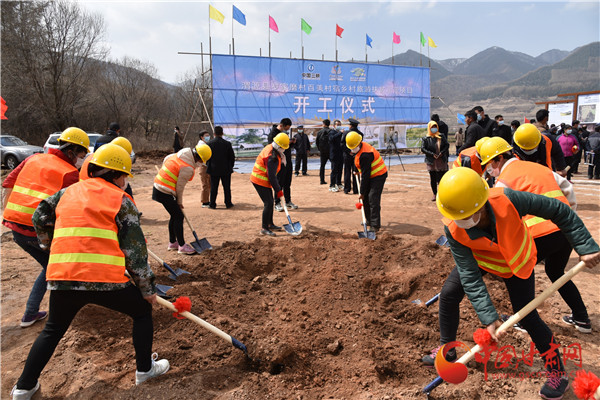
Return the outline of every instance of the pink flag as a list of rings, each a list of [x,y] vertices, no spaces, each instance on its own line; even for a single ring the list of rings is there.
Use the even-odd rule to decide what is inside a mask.
[[[7,107],[6,102],[1,96],[0,99],[0,119],[5,120],[9,119],[4,115],[7,110]]]
[[[269,17],[269,28],[274,31],[278,33],[279,32],[278,27],[274,19],[270,16]]]
[[[397,35],[394,31],[393,33],[393,43],[398,44],[400,44],[401,40],[399,35]]]

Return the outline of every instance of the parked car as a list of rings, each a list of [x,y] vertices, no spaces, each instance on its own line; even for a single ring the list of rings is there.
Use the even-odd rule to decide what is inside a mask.
[[[55,148],[55,149],[59,148],[58,139],[62,132],[56,132],[51,134],[45,144],[43,148],[43,153],[48,153],[49,148]],[[89,149],[90,153],[94,151],[94,147],[96,142],[102,135],[96,133],[90,132],[86,132],[90,140]],[[132,149],[131,155],[132,163],[135,163],[137,157],[134,151]]]
[[[34,154],[43,152],[42,147],[38,146],[30,145],[16,136],[8,135],[0,135],[0,143],[1,163],[12,170],[16,167],[26,158]]]

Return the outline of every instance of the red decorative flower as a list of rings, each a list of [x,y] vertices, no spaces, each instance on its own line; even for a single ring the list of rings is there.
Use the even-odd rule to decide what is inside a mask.
[[[191,300],[187,297],[183,296],[178,298],[177,299],[173,304],[177,310],[178,311],[173,313],[173,316],[178,319],[185,319],[185,317],[180,316],[179,312],[180,313],[186,311],[191,311]]]

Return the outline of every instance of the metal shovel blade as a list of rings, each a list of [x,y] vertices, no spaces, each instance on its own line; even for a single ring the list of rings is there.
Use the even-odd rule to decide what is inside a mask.
[[[445,246],[449,247],[448,240],[444,235],[441,235],[435,242],[435,243],[441,246]]]
[[[358,235],[359,239],[365,239],[376,240],[376,233],[372,231],[364,231],[360,232],[359,230]]]
[[[196,252],[199,254],[206,250],[212,250],[213,248],[206,238],[202,238],[197,240],[190,243]]]
[[[166,292],[173,288],[172,286],[164,285],[160,284],[156,284],[157,295],[163,298],[170,298],[173,296],[168,295]]]
[[[283,227],[287,233],[296,236],[302,233],[302,229],[303,229],[300,223],[301,222],[292,222],[294,223],[282,225],[284,226]]]
[[[170,273],[168,277],[173,280],[177,280],[177,276],[178,277],[185,274],[192,274],[189,272],[178,268],[171,273]]]

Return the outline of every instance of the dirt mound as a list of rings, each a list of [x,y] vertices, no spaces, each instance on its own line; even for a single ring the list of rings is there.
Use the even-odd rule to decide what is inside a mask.
[[[417,298],[424,301],[436,294],[453,264],[448,250],[435,244],[383,234],[377,241],[359,240],[353,235],[342,236],[322,231],[275,242],[267,239],[257,239],[249,243],[227,242],[217,249],[172,265],[192,272],[174,283],[158,270],[159,283],[176,285],[168,294],[189,296],[192,301],[192,312],[246,344],[253,361],[246,359],[243,353],[188,320],[175,320],[166,309],[155,309],[154,349],[171,362],[171,371],[165,376],[136,388],[131,385],[135,366],[128,319],[96,306],[79,314],[41,378],[56,384],[44,388],[44,395],[74,398],[103,397],[124,398],[148,396],[167,399],[250,398],[366,398],[370,395],[393,398],[422,397],[418,389],[437,376],[434,370],[419,367],[418,360],[438,343],[437,306],[429,309],[411,302]],[[477,391],[472,388],[465,391],[447,386],[437,390],[444,398],[475,398]],[[463,338],[479,324],[472,311],[467,311],[462,322]],[[501,289],[497,282],[490,282],[492,292]],[[58,366],[69,366],[67,372]]]

